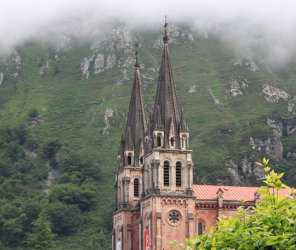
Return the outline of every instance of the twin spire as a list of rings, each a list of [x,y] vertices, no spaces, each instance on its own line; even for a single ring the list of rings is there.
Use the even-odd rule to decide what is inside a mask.
[[[153,131],[163,131],[164,133],[162,148],[170,148],[170,141],[173,136],[174,144],[176,149],[180,149],[180,140],[179,131],[188,131],[188,130],[182,108],[181,119],[180,116],[175,85],[171,65],[168,47],[167,20],[165,18],[165,33],[163,38],[164,46],[160,71],[157,90],[153,112],[149,119],[149,127],[147,130],[147,123],[139,73],[138,52],[138,44],[136,44],[136,56],[134,80],[131,97],[128,116],[125,133],[121,143],[120,155],[122,160],[121,166],[132,165],[135,167],[140,166],[140,158],[149,150],[153,148],[153,142],[154,138]],[[127,163],[125,160],[127,151],[133,151],[132,157],[132,161]]]

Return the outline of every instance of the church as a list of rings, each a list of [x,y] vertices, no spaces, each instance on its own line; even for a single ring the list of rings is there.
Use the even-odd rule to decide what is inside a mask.
[[[186,238],[193,238],[196,234],[200,235],[215,224],[219,215],[231,216],[236,214],[238,207],[242,205],[242,199],[247,200],[243,206],[253,206],[260,197],[256,192],[260,187],[247,187],[200,185],[193,185],[193,172],[194,164],[192,160],[192,151],[189,147],[189,129],[186,123],[183,109],[179,109],[168,47],[167,22],[163,39],[164,44],[157,89],[153,111],[147,122],[141,85],[138,60],[136,55],[135,72],[125,133],[122,134],[118,156],[118,170],[116,174],[115,189],[115,205],[113,217],[112,250],[166,250],[172,247],[165,245],[174,239],[179,243],[184,243]]]

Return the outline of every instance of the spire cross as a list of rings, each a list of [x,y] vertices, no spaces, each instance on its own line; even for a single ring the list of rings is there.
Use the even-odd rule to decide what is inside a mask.
[[[168,40],[167,29],[167,24],[168,26],[167,19],[167,15],[165,15],[165,25],[164,26],[165,30],[165,34],[163,40],[165,44],[167,44],[169,39]]]
[[[135,52],[136,57],[136,61],[135,65],[134,65],[137,70],[139,68],[138,59],[138,50],[137,49],[139,45],[138,43],[135,44],[136,48],[136,54]]]

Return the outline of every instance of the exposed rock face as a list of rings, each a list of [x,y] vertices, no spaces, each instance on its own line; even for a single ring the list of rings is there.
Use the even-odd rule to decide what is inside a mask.
[[[262,91],[262,93],[266,94],[265,99],[270,102],[273,103],[278,102],[280,98],[287,100],[289,97],[289,95],[284,91],[274,87],[267,84],[267,85],[262,86],[264,87]]]
[[[240,158],[236,164],[233,160],[226,161],[226,166],[230,167],[228,168],[228,172],[229,172],[233,175],[235,182],[236,185],[242,184],[245,180],[245,177],[247,176],[253,175],[259,178],[263,177],[264,176],[264,172],[263,168],[254,163],[254,162],[250,157],[246,156]]]
[[[104,71],[105,66],[104,55],[105,54],[98,54],[94,62],[94,73],[97,74]]]
[[[282,137],[283,127],[282,123],[281,123],[269,118],[267,118],[267,124],[271,127],[273,128],[273,133],[275,137],[280,138]]]
[[[188,91],[190,93],[197,92],[198,90],[199,89],[195,86],[193,86],[189,88]]]
[[[40,68],[39,74],[44,74],[44,70],[48,69],[49,67],[49,62],[47,61],[43,63]]]
[[[118,60],[118,65],[121,66],[125,67],[126,68],[132,67],[134,65],[135,61],[136,60],[131,57],[127,57],[129,58],[120,58],[119,62]]]
[[[17,66],[17,68],[19,68],[18,65],[22,64],[21,63],[21,58],[17,51],[15,50],[12,52],[13,56],[12,60],[15,61],[15,62]]]
[[[88,79],[89,74],[89,70],[90,62],[94,61],[93,60],[93,57],[92,57],[88,59],[86,58],[85,57],[82,63],[80,63],[80,67],[79,68],[82,74],[82,77],[85,77],[85,79]]]
[[[106,60],[106,69],[111,68],[116,64],[117,59],[115,55],[110,56],[110,54]]]
[[[169,24],[167,28],[167,32],[169,37],[169,43],[174,44],[179,44],[178,40],[174,38],[179,38],[186,39],[191,41],[195,40],[191,32],[190,34],[186,29],[181,29],[174,24]],[[155,48],[162,48],[163,46],[163,35],[159,35],[156,41],[154,42],[152,47]]]
[[[155,42],[153,43],[152,48],[163,48],[163,35],[159,35],[159,36]],[[175,39],[170,37],[169,42],[169,44],[179,44],[179,42]]]
[[[229,83],[230,89],[225,91],[227,92],[225,93],[227,93],[233,96],[234,97],[238,95],[242,95],[243,93],[242,94],[242,89],[244,89],[248,87],[248,86],[249,85],[244,82],[239,83],[238,81],[233,81]]]
[[[287,157],[288,158],[296,158],[296,153],[294,152],[288,152]]]
[[[148,68],[147,69],[147,70],[155,72],[159,70],[158,68],[150,67]]]
[[[48,196],[52,185],[53,185],[53,181],[59,176],[59,172],[58,169],[55,169],[50,166],[48,162],[45,167],[49,170],[48,175],[46,182],[46,187],[43,191],[47,194],[45,195]]]
[[[115,50],[119,51],[124,50],[125,53],[132,52],[133,50],[133,43],[137,41],[137,39],[132,37],[132,36],[130,32],[126,27],[122,25],[118,25],[118,26],[109,31],[106,35],[100,38],[101,39],[97,41],[89,48],[92,50],[100,49],[108,51],[115,51]]]
[[[282,160],[283,156],[283,145],[280,139],[282,139],[281,138],[283,134],[283,124],[272,119],[268,118],[267,120],[267,124],[271,127],[273,128],[273,137],[270,137],[266,139],[260,138],[254,138],[250,137],[250,144],[249,142],[250,147],[254,150],[265,152],[271,156],[272,157],[278,160]]]
[[[234,182],[235,185],[239,185],[243,184],[241,180],[239,175],[235,169],[231,168],[227,168],[227,171],[233,176]]]
[[[113,109],[107,108],[105,112],[104,118],[104,122],[105,126],[103,129],[102,133],[103,135],[107,135],[110,133],[106,130],[109,128],[110,128],[109,118],[113,116],[113,112],[115,111],[111,110]]]
[[[123,81],[121,80],[118,81],[113,84],[116,86],[121,86],[123,83]]]
[[[296,126],[295,126],[292,124],[288,123],[286,127],[286,131],[287,135],[289,135],[295,132],[296,130]]]
[[[255,138],[250,137],[250,142],[249,144],[253,150],[262,151],[266,152],[268,154],[272,157],[278,160],[282,160],[283,154],[283,145],[279,138],[269,138],[265,139]]]
[[[294,116],[296,113],[295,107],[296,105],[291,101],[289,101],[288,106],[288,110],[290,113],[291,111]]]
[[[248,70],[252,71],[253,72],[257,72],[255,71],[259,70],[259,68],[253,60],[241,59],[237,60],[233,65],[236,66],[246,66]]]
[[[142,77],[143,81],[145,82],[149,82],[150,83],[155,81],[155,80],[152,76],[147,74],[143,74]]]
[[[211,90],[212,89],[208,89],[208,93],[212,96],[214,104],[216,105],[220,105],[221,103],[220,102],[215,96]]]
[[[2,84],[4,76],[2,72],[0,72],[0,86]]]
[[[14,73],[11,74],[11,75],[16,78],[17,77],[20,75],[16,72]]]

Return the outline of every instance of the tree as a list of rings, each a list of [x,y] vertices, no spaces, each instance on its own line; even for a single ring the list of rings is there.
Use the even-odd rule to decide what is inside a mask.
[[[32,222],[33,226],[33,233],[29,234],[28,235],[27,244],[33,249],[35,249],[50,250],[55,248],[55,241],[54,243],[55,234],[52,233],[51,229],[51,225],[49,221],[48,222],[47,217],[44,211],[42,211],[39,215],[38,219]]]
[[[186,249],[207,250],[213,250],[252,249],[256,250],[279,249],[296,249],[296,202],[293,191],[290,197],[284,197],[278,193],[281,188],[292,189],[280,181],[284,173],[277,174],[267,166],[269,160],[264,159],[262,164],[257,162],[258,165],[264,167],[265,175],[263,179],[267,186],[261,186],[262,190],[258,190],[257,193],[264,196],[253,209],[244,209],[243,206],[238,209],[238,214],[230,218],[220,217],[217,225],[211,228],[209,232],[192,239],[186,239]],[[176,245],[175,241],[168,244],[171,245]]]
[[[67,235],[72,233],[77,232],[81,222],[81,212],[77,205],[68,205],[64,203],[60,202],[52,202],[54,203],[49,203],[46,207],[46,213],[50,216],[49,220],[51,221],[52,227],[53,232],[56,233],[60,235]]]

